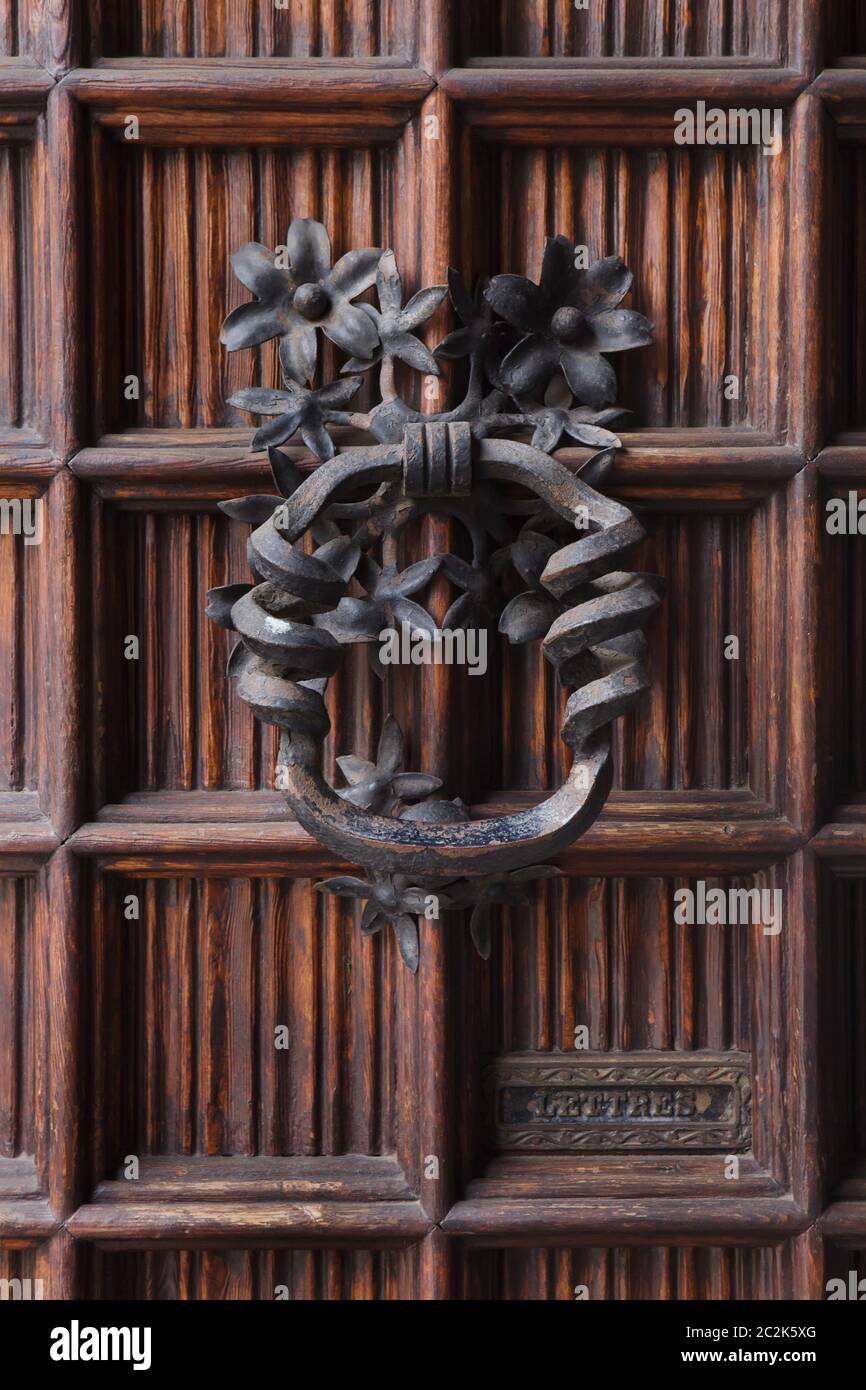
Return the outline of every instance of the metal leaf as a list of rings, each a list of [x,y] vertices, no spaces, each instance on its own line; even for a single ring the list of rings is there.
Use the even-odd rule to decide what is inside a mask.
[[[391,781],[391,786],[399,799],[408,802],[418,801],[432,794],[441,788],[442,780],[434,776],[421,773],[406,772],[396,774]]]
[[[369,898],[373,890],[371,884],[359,878],[350,876],[340,876],[321,881],[315,885],[315,890],[319,892],[325,892],[332,895],[357,899],[364,899]]]
[[[353,755],[344,755],[336,759],[337,764],[350,786],[356,786],[373,777],[377,770],[374,764],[366,760]]]
[[[403,913],[394,919],[392,924],[398,943],[401,956],[405,964],[413,973],[417,973],[420,961],[420,947],[418,930],[415,921]]]
[[[379,741],[376,758],[376,766],[379,771],[391,775],[395,774],[402,768],[404,759],[404,735],[399,723],[389,714],[384,723]]]
[[[271,518],[283,500],[280,496],[251,495],[246,497],[222,501],[218,504],[220,509],[232,519],[258,527]]]

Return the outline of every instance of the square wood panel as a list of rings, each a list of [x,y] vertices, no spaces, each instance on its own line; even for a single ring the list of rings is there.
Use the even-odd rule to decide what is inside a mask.
[[[511,143],[499,145],[497,128],[466,144],[465,187],[476,214],[465,222],[461,259],[472,273],[492,274],[502,267],[538,280],[546,233],[563,233],[588,250],[590,260],[619,252],[634,273],[634,288],[625,303],[646,315],[655,326],[654,345],[615,358],[620,387],[617,402],[631,412],[641,428],[744,428],[779,436],[787,416],[786,240],[781,234],[787,218],[788,153],[768,159],[756,148],[715,150],[689,148],[593,147],[591,129],[565,134],[566,117],[546,147],[531,147],[531,114],[513,124],[508,133]]]
[[[351,905],[314,893],[309,879],[131,879],[108,875],[97,880],[96,917],[87,939],[88,987],[96,1009],[89,1021],[87,1131],[93,1138],[91,1188],[102,1178],[122,1178],[126,1157],[228,1157],[394,1154],[403,1146],[398,1098],[408,1084],[416,1058],[400,1041],[412,1012],[412,986],[403,976],[389,941],[361,938]]]
[[[483,1067],[498,1058],[528,1056],[566,1067],[587,1062],[602,1065],[608,1053],[614,1066],[625,1053],[654,1065],[725,1055],[742,1059],[753,1092],[763,1099],[747,1126],[752,1135],[751,1152],[743,1156],[742,1183],[767,1188],[767,1174],[782,1180],[789,1164],[794,1127],[778,1085],[793,1038],[769,1000],[778,998],[799,930],[796,904],[782,868],[748,876],[566,878],[537,890],[532,911],[522,908],[497,917],[491,961],[486,966],[468,957],[461,978],[463,1112],[460,1123],[465,1171],[481,1180],[469,1183],[468,1196],[541,1195],[548,1183],[560,1194],[578,1195],[590,1170],[599,1193],[607,1176],[614,1189],[630,1173],[629,1195],[659,1191],[664,1184],[664,1160],[645,1153],[624,1161],[621,1143],[614,1154],[601,1154],[584,1129],[571,1149],[520,1141],[494,1156],[493,1101]],[[767,922],[781,909],[781,931],[772,936],[759,925],[677,923],[677,889],[700,893],[699,877],[705,890],[766,892]],[[702,1155],[698,1143],[692,1155],[678,1147],[677,1162],[693,1167],[693,1179],[733,1198],[741,1182],[724,1182],[724,1154]]]
[[[238,426],[250,440],[255,427],[249,416],[237,413],[226,402],[233,392],[252,383],[280,386],[275,344],[230,354],[220,345],[220,326],[228,312],[251,298],[231,272],[230,255],[250,239],[281,246],[292,218],[310,216],[326,221],[332,240],[334,261],[354,245],[389,245],[393,239],[392,213],[402,153],[393,147],[362,150],[136,148],[123,142],[104,141],[104,171],[96,193],[100,201],[92,265],[95,330],[93,376],[95,436],[137,429],[188,429]],[[345,359],[328,346],[321,357],[322,380],[331,380]]]

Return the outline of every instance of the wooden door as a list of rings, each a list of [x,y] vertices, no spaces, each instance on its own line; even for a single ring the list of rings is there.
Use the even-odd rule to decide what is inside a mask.
[[[866,3],[843,0],[477,0],[198,0],[0,0],[0,468],[3,498],[42,500],[44,540],[0,535],[0,750],[0,1270],[6,1279],[43,1279],[46,1296],[235,1299],[823,1299],[828,1278],[859,1266],[866,1243],[864,1047],[866,796],[863,538],[827,534],[824,503],[866,487],[866,57]],[[409,290],[442,281],[449,262],[471,277],[505,270],[537,275],[545,233],[567,232],[599,254],[621,251],[636,273],[634,304],[657,324],[656,345],[622,366],[619,397],[635,414],[610,490],[642,512],[649,534],[639,566],[667,577],[667,601],[651,629],[652,696],[616,733],[617,785],[599,822],[559,860],[564,879],[539,887],[532,911],[505,915],[485,964],[458,925],[424,926],[418,976],[402,968],[392,940],[360,938],[352,907],[312,892],[336,863],[292,823],[272,786],[275,748],[225,681],[225,638],[202,618],[206,589],[246,577],[243,544],[215,503],[259,486],[266,472],[227,396],[253,379],[254,353],[226,356],[217,342],[221,318],[243,299],[228,257],[246,239],[278,244],[292,215],[322,219],[339,254],[356,245],[394,246]],[[551,679],[533,651],[508,658],[497,686],[471,709],[432,677],[402,703],[415,766],[448,771],[454,793],[505,806],[557,783],[561,770]],[[676,145],[674,113],[697,103],[783,110],[783,150]],[[782,891],[784,929],[677,925],[673,894],[694,884]],[[605,1139],[537,1124],[537,1101],[555,1085],[568,1107],[616,1083],[636,1099]],[[359,664],[336,694],[343,749],[371,747],[386,709],[379,685]],[[646,1108],[717,1085],[725,1132],[690,1125],[688,1102],[648,1138]],[[532,1115],[501,1106],[506,1087],[534,1098]],[[274,356],[261,353],[262,381],[276,383]]]

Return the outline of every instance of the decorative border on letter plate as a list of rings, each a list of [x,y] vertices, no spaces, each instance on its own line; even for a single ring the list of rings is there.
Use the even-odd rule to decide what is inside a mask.
[[[594,1151],[742,1151],[751,1147],[751,1059],[747,1053],[693,1053],[584,1053],[578,1061],[559,1053],[511,1054],[495,1059],[487,1069],[488,1135],[497,1150],[577,1152]]]

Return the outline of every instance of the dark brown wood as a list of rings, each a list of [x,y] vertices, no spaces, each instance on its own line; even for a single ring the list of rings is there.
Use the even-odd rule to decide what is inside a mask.
[[[47,1297],[293,1298],[571,1300],[580,1284],[595,1298],[822,1300],[828,1277],[858,1269],[866,1242],[866,889],[865,538],[827,534],[825,502],[866,491],[866,9],[844,0],[597,0],[583,13],[568,0],[297,0],[283,13],[268,0],[0,0],[0,499],[45,502],[42,545],[0,536],[0,1278],[43,1278]],[[533,886],[530,905],[497,911],[487,963],[465,952],[466,925],[423,923],[418,976],[402,969],[392,942],[361,938],[353,905],[314,896],[313,881],[349,868],[302,830],[270,783],[278,748],[226,686],[227,637],[201,621],[205,591],[246,579],[245,534],[218,511],[219,501],[271,489],[245,419],[226,401],[242,387],[280,385],[270,348],[224,355],[218,322],[245,299],[226,269],[231,250],[251,239],[277,245],[294,216],[327,223],[338,256],[356,246],[393,247],[409,295],[461,265],[468,281],[510,268],[537,281],[544,232],[559,229],[600,257],[620,248],[637,276],[631,305],[655,324],[655,345],[618,364],[621,401],[633,410],[604,493],[639,515],[648,536],[628,568],[666,576],[669,592],[650,629],[651,694],[613,737],[614,790],[596,824],[554,860],[563,877]],[[484,1092],[485,1068],[512,1057],[581,1061],[574,1030],[586,1026],[592,1056],[688,1063],[701,1054],[747,1056],[753,1095],[751,1141],[731,1182],[723,1152],[497,1151]],[[371,757],[389,707],[406,730],[406,766],[453,776],[474,821],[527,812],[569,776],[561,697],[535,651],[508,651],[495,684],[435,671],[383,693],[363,662],[350,659],[328,700],[327,774],[348,751]],[[783,153],[675,146],[673,114],[696,103],[784,109]],[[697,881],[783,892],[783,931],[676,924],[672,893]],[[465,386],[460,361],[417,389],[411,403],[434,415]],[[451,521],[427,519],[400,564],[458,545]],[[431,348],[456,325],[442,304],[424,337]],[[589,458],[576,444],[554,454],[572,476]],[[430,612],[447,611],[448,584],[435,580]],[[293,441],[285,451],[306,474],[315,460]],[[337,376],[343,360],[328,348],[322,381]],[[139,140],[123,138],[127,115],[140,116]]]

